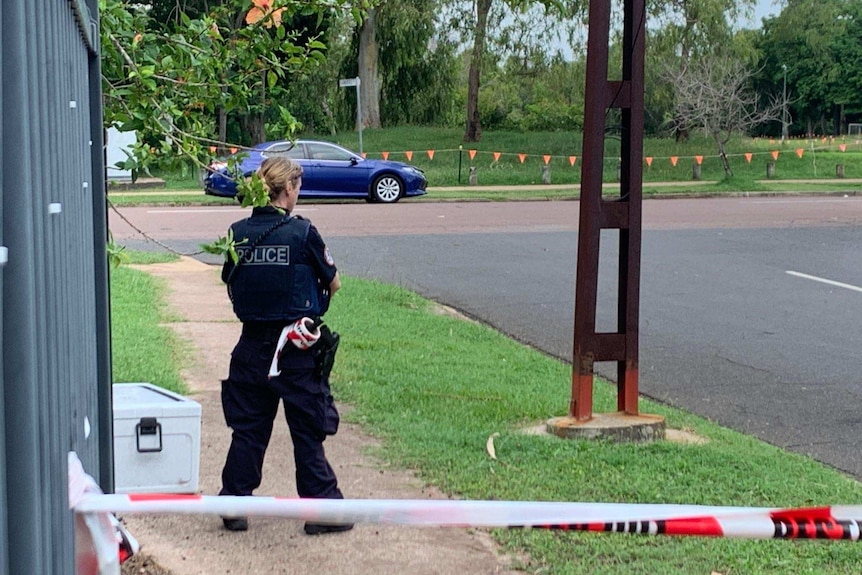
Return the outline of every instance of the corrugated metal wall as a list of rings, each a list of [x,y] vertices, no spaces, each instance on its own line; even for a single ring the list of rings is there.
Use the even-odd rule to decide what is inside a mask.
[[[67,452],[76,451],[87,470],[108,491],[112,490],[109,332],[104,185],[96,0],[1,0],[0,5],[0,71],[3,85],[0,94],[0,247],[0,263],[2,296],[0,319],[0,509],[0,574],[21,575],[74,573],[74,521],[67,502]]]

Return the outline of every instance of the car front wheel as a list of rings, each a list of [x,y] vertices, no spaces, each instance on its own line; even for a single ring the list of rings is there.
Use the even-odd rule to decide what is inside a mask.
[[[402,195],[404,190],[404,186],[401,180],[396,176],[389,174],[384,174],[375,179],[371,191],[371,197],[375,202],[386,203],[393,203],[398,201]]]

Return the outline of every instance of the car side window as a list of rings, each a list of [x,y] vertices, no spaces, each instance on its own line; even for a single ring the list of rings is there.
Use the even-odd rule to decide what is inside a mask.
[[[348,152],[339,148],[322,144],[313,144],[307,144],[309,148],[310,157],[316,160],[325,160],[348,161],[351,159],[352,155]]]
[[[289,142],[276,144],[267,149],[261,154],[264,158],[275,157],[285,157],[293,159],[302,159],[304,156],[301,143],[294,145]]]

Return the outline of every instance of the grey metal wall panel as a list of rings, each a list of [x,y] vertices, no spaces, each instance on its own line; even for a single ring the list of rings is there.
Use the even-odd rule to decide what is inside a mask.
[[[97,418],[91,418],[90,424],[94,426],[98,443],[99,471],[97,478],[104,492],[114,493],[114,483],[112,395],[110,307],[110,287],[106,244],[108,236],[107,185],[105,169],[106,161],[102,110],[101,73],[99,54],[99,36],[95,33],[93,50],[90,54],[88,65],[89,81],[91,165],[89,187],[91,191],[91,223],[93,227],[93,247],[91,259],[94,277],[94,304],[96,317],[95,366],[98,384],[96,391],[97,401]],[[91,14],[98,14],[98,0],[87,0]],[[94,24],[93,29],[98,30],[98,26]]]
[[[3,357],[0,353],[0,573],[9,573],[7,524],[8,526],[6,481],[5,479],[7,466],[5,445],[6,441],[5,428],[5,405]],[[3,78],[3,26],[0,24],[0,78]],[[0,250],[6,250],[3,241],[3,202],[0,201]],[[0,200],[4,197],[4,182],[3,178],[4,168],[2,159],[0,159]],[[3,301],[4,262],[0,260],[0,301]],[[3,307],[0,305],[0,349],[3,349]],[[0,145],[2,145],[3,125],[3,114],[0,112]],[[0,88],[0,110],[4,110],[2,90]],[[2,8],[0,8],[0,17],[2,17]]]
[[[4,79],[0,93],[0,243],[9,247],[9,263],[0,268],[0,347],[0,572],[12,575],[74,572],[74,519],[68,505],[67,452],[76,451],[87,471],[101,481],[110,452],[110,358],[104,181],[97,26],[90,23],[90,17],[97,14],[95,0],[0,2],[0,68]],[[34,26],[33,14],[40,14]]]

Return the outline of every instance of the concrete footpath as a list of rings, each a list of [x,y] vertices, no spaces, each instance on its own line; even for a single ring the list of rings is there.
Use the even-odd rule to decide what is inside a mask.
[[[237,533],[224,530],[217,515],[127,515],[121,518],[142,546],[141,552],[123,567],[124,575],[137,575],[340,574],[410,573],[416,575],[516,574],[516,566],[529,566],[529,559],[503,556],[486,530],[458,528],[423,528],[359,524],[351,532],[312,536],[304,535],[301,522],[272,518],[251,518],[249,531]],[[225,426],[219,399],[220,380],[227,375],[230,353],[240,331],[216,268],[187,257],[176,263],[138,266],[143,270],[165,281],[172,313],[180,319],[168,325],[190,346],[189,361],[182,373],[192,398],[201,404],[200,493],[215,496],[220,488],[220,473],[230,440],[230,430]],[[341,489],[347,498],[372,499],[443,499],[447,496],[425,485],[408,471],[389,468],[368,453],[379,443],[355,426],[342,421],[339,433],[325,442],[327,454],[338,476]],[[265,462],[263,483],[257,495],[296,497],[293,458],[287,426],[280,411]],[[350,406],[338,405],[344,414]]]

